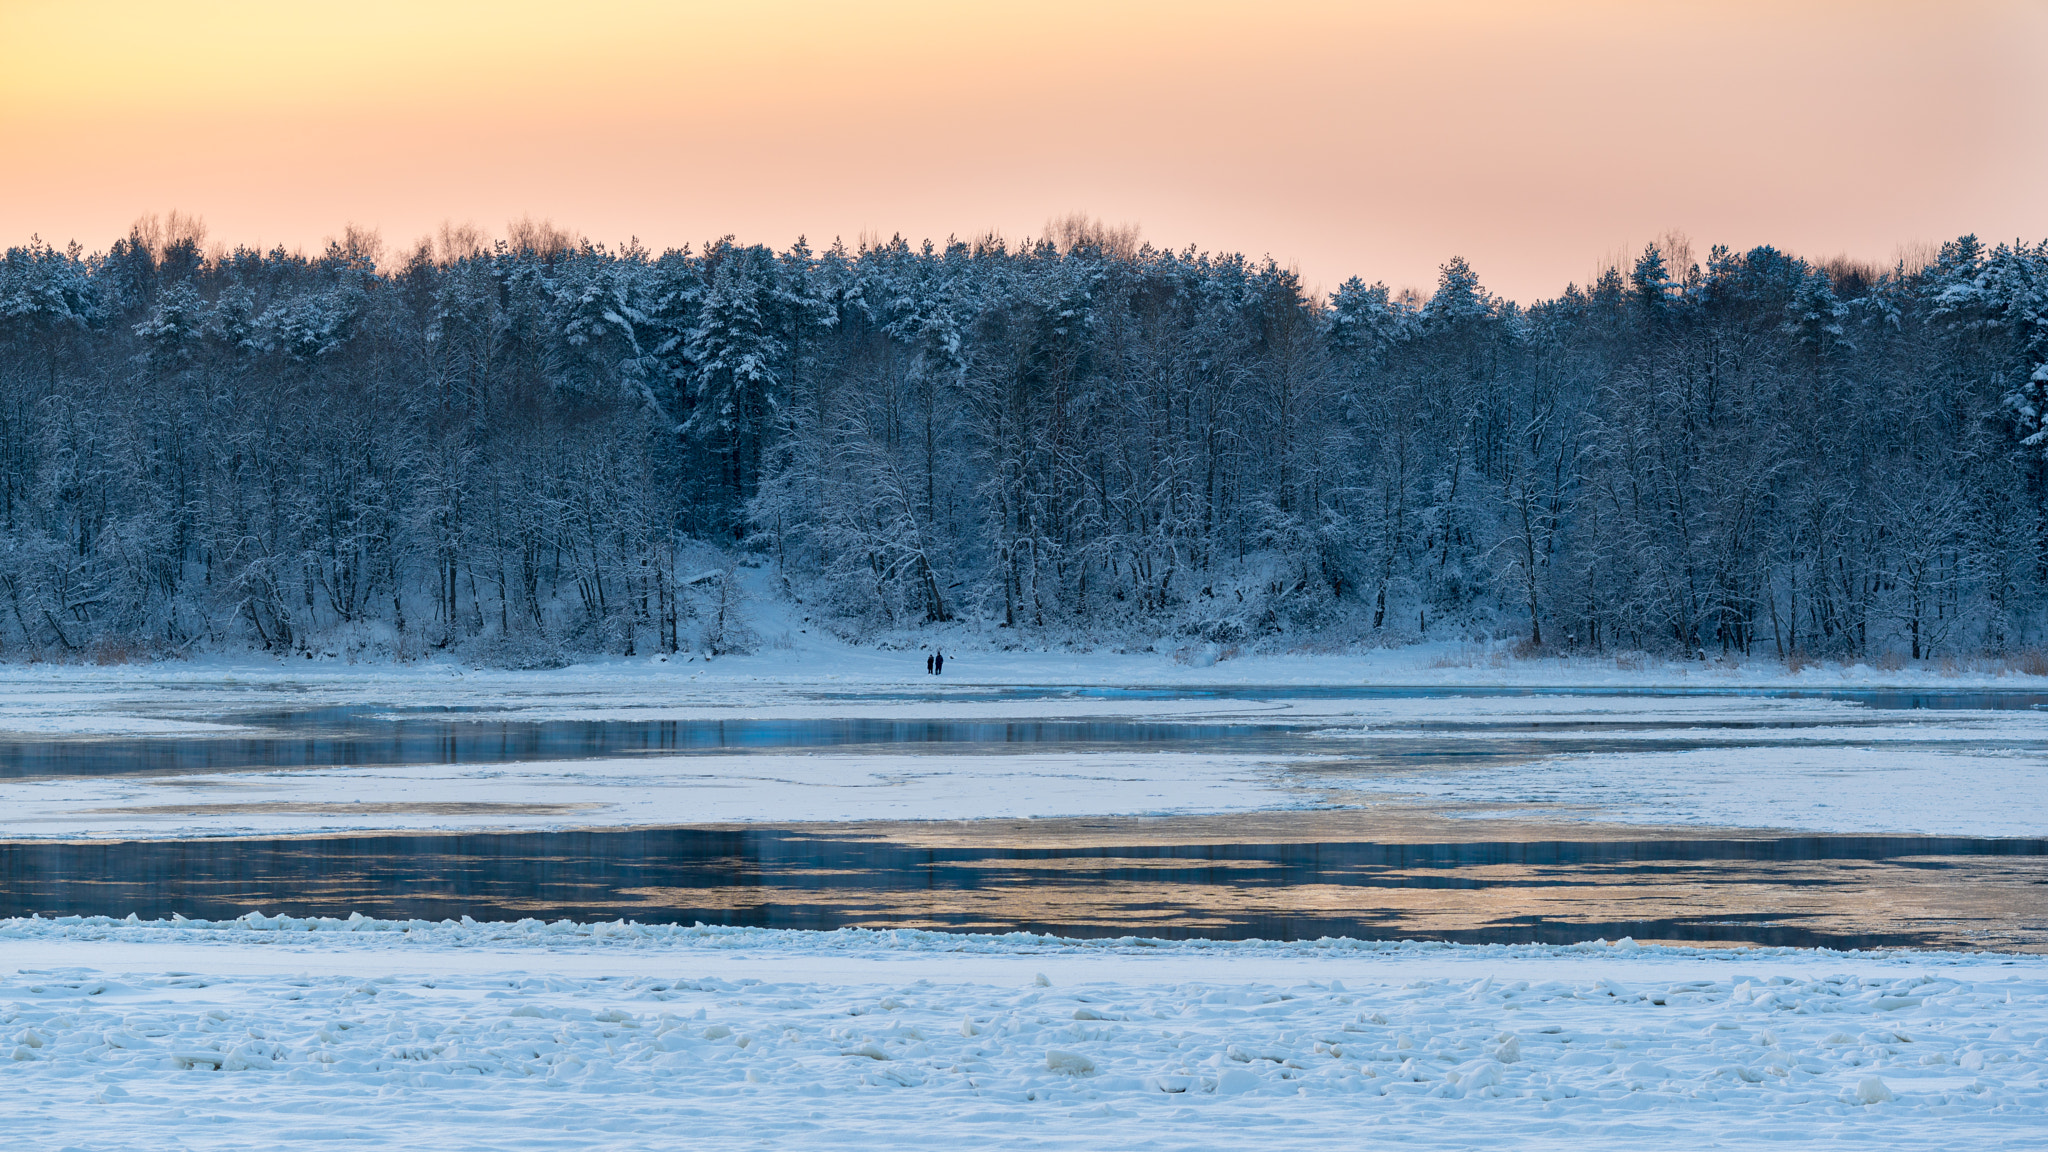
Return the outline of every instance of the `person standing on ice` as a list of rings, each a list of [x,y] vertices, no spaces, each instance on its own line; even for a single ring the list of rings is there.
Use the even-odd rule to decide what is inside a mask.
[[[933,659],[933,670],[934,674],[943,674],[943,668],[944,658],[942,649],[935,652]]]
[[[934,674],[934,666],[935,662],[933,654],[928,654],[926,660],[927,670],[927,674]]]

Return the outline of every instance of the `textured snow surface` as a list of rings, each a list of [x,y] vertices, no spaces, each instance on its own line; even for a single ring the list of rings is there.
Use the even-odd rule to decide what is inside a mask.
[[[247,918],[228,922],[0,921],[0,1105],[15,1143],[27,1147],[294,1148],[348,1141],[421,1148],[753,1147],[1351,1148],[1395,1141],[1422,1147],[1893,1147],[1973,1149],[2029,1146],[2048,1111],[2048,964],[2032,957],[1573,946],[1095,942],[903,932],[814,933],[602,925],[404,923]]]

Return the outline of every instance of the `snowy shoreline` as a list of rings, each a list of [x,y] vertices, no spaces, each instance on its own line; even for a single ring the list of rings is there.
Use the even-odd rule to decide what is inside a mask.
[[[188,659],[109,664],[0,662],[0,692],[17,685],[223,684],[251,690],[269,687],[309,692],[379,682],[408,687],[460,681],[518,689],[550,690],[579,681],[703,688],[742,685],[832,690],[890,685],[944,691],[967,687],[1189,689],[1224,687],[1583,688],[1643,690],[2048,690],[2048,675],[2032,675],[1994,659],[1884,666],[1865,663],[1802,661],[1795,667],[1768,656],[1677,661],[1630,653],[1595,656],[1518,657],[1511,642],[1433,642],[1339,653],[1236,654],[1210,646],[1129,648],[1009,649],[942,628],[882,645],[856,645],[817,632],[791,633],[751,654],[710,658],[695,654],[597,658],[548,669],[501,669],[445,656],[406,662],[364,660],[338,653],[306,659],[210,654]],[[923,658],[940,647],[949,658],[943,677],[926,675]]]
[[[220,1147],[240,1143],[259,1122],[268,1148],[325,1146],[337,1138],[472,1148],[672,1147],[679,1129],[704,1146],[826,1139],[836,1146],[1216,1147],[1263,1143],[1283,1126],[1289,1148],[1350,1148],[1373,1137],[1435,1148],[1670,1142],[1712,1125],[1718,1146],[1774,1148],[1788,1139],[1962,1150],[2028,1139],[2048,1101],[2048,957],[1660,946],[1091,941],[897,931],[819,933],[610,924],[312,921],[250,916],[228,922],[0,921],[0,1028],[12,1057],[1,1091],[15,1136],[31,1145]]]
[[[78,944],[146,949],[262,949],[265,955],[320,956],[360,953],[412,955],[521,953],[535,950],[562,957],[666,954],[698,961],[711,956],[842,956],[867,959],[931,956],[1207,959],[1230,963],[1277,961],[1424,961],[1441,964],[1509,962],[1628,963],[1647,965],[1670,961],[1713,961],[1872,965],[1979,965],[2048,973],[2048,954],[1901,948],[1846,949],[1589,940],[1569,944],[1452,942],[1434,940],[1331,937],[1297,940],[1063,936],[1023,931],[996,933],[898,928],[842,928],[824,931],[723,925],[536,918],[500,921],[407,919],[274,915],[253,911],[232,919],[59,916],[0,917],[0,961],[40,949],[55,954]],[[250,954],[226,962],[272,963]]]

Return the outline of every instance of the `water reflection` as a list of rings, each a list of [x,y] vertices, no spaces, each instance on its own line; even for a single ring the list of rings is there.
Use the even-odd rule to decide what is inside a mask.
[[[1221,751],[1279,751],[1292,730],[1280,725],[1099,721],[900,721],[875,719],[580,721],[462,720],[431,718],[386,719],[389,708],[237,716],[236,721],[276,734],[0,741],[0,777],[181,773],[268,767],[319,767],[512,762],[700,752],[742,752],[859,746],[866,750],[966,744],[985,750],[1009,746],[1051,750],[1123,745],[1198,744]]]
[[[1085,846],[1031,834],[1004,844],[977,833],[960,844],[801,829],[681,829],[0,845],[0,913],[231,916],[247,911],[430,918],[557,916],[811,928],[854,926],[1048,931],[1073,935],[1300,939],[1324,935],[1561,943],[1596,937],[1793,945],[2048,948],[2041,895],[2048,878],[2044,841],[1822,836],[1746,839],[1567,839],[1473,843],[1378,843],[1346,837],[1388,835],[1385,825],[1307,832],[1297,825],[1264,840],[1241,816],[1226,836],[1099,838]],[[838,748],[893,754],[1163,749],[1288,757],[1304,782],[1357,785],[1378,772],[1517,762],[1573,753],[1767,747],[1755,729],[1810,726],[1798,716],[1703,719],[1649,711],[1550,719],[1526,716],[1420,719],[1364,736],[1328,731],[1343,718],[1266,716],[1250,720],[524,720],[515,708],[552,704],[538,695],[494,709],[334,707],[237,714],[235,735],[0,740],[0,777],[211,772],[237,769],[504,762]],[[1773,696],[1860,703],[1869,715],[1827,725],[1896,724],[1899,710],[1992,711],[2048,708],[2048,694],[2012,692],[1232,687],[1211,689],[978,689],[813,696],[843,700],[1274,699]],[[1806,749],[1850,744],[1853,732],[1797,741]],[[1973,747],[2012,747],[1991,727]],[[1892,733],[1887,748],[1918,747]]]
[[[1776,945],[2048,947],[2037,894],[2048,877],[2048,840],[1820,836],[1760,839],[1447,843],[1103,844],[1075,847],[939,846],[783,829],[654,829],[520,834],[356,836],[343,838],[0,844],[0,914],[230,917],[244,912],[437,918],[573,917],[818,929],[854,926],[1046,931],[1067,935],[1299,939],[1332,936],[1564,943],[1597,937]]]
[[[899,720],[869,718],[693,720],[524,720],[499,709],[474,717],[476,709],[345,706],[241,713],[226,717],[245,731],[223,736],[0,738],[0,778],[186,773],[275,768],[519,762],[644,755],[841,748],[912,753],[950,746],[974,746],[976,751],[1071,751],[1171,747],[1239,754],[1307,756],[1348,752],[1344,718],[1276,716],[1224,722],[1158,720]],[[1481,766],[1549,755],[1610,751],[1686,751],[1720,746],[1712,733],[1802,728],[1817,721],[1797,716],[1734,718],[1663,717],[1648,713],[1619,716],[1424,718],[1396,722],[1412,739],[1377,730],[1372,735],[1371,754],[1382,761],[1424,759]],[[2010,692],[1913,692],[1543,689],[1359,688],[1079,689],[1001,689],[846,696],[866,702],[906,699],[958,702],[1086,697],[1146,699],[1455,699],[1463,697],[1804,697],[1859,703],[1873,711],[1863,719],[1828,718],[1836,728],[1889,722],[1879,713],[1898,710],[1997,711],[2048,707],[2048,694]],[[1625,740],[1602,736],[1602,729],[1628,728]],[[1427,733],[1460,734],[1460,740],[1428,739]],[[1542,744],[1518,740],[1514,734],[1539,734]]]

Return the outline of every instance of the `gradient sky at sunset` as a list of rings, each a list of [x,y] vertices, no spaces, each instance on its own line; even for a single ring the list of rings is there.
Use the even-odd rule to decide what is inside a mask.
[[[1994,239],[2048,236],[2048,2],[1923,3],[1575,2],[1563,3],[866,2],[641,3],[637,2],[65,3],[0,0],[0,242],[75,239],[102,248],[145,210],[201,213],[218,242],[312,247],[352,220],[402,244],[452,219],[499,231],[515,216],[546,217],[599,240],[674,245],[727,233],[780,247],[805,232],[816,246],[865,234],[1026,236],[1073,210],[1140,225],[1154,243],[1271,254],[1327,288],[1349,274],[1426,288],[1444,258],[1464,254],[1492,289],[1529,301],[1672,228],[1709,242],[1890,261],[1901,248],[1973,231]]]

